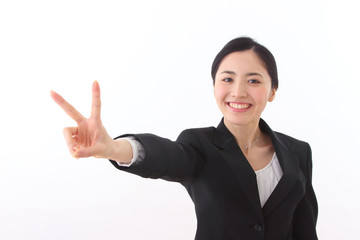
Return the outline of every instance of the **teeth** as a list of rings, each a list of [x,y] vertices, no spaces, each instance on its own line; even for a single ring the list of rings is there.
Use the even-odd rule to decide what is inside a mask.
[[[237,109],[246,109],[250,107],[250,104],[243,104],[229,103],[230,107]]]

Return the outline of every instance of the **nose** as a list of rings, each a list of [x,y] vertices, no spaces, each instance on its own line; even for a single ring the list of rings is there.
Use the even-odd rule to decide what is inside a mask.
[[[247,90],[245,84],[241,83],[243,82],[240,82],[240,81],[235,84],[233,84],[231,91],[231,96],[234,97],[239,98],[246,97],[247,95]]]

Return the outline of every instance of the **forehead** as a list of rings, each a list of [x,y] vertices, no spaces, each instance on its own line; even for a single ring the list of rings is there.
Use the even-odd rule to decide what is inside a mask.
[[[241,51],[233,52],[225,56],[221,62],[219,66],[218,73],[222,71],[233,71],[241,73],[252,72],[260,72],[264,74],[265,72],[267,75],[267,71],[265,68],[262,61],[253,50],[247,50],[245,51]]]

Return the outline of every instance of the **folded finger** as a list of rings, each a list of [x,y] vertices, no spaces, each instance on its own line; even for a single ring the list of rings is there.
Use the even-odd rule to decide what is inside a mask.
[[[75,140],[74,137],[77,133],[78,129],[77,127],[66,127],[68,128],[64,128],[63,133],[68,149],[71,155],[74,156],[74,155],[79,149],[79,147],[76,142],[76,138]]]

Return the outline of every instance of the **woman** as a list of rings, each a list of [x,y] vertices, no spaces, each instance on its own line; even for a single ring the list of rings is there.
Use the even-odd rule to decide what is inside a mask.
[[[215,99],[224,117],[217,128],[213,127],[184,130],[175,142],[149,134],[125,135],[114,140],[108,135],[100,120],[100,91],[98,83],[94,81],[91,117],[86,119],[59,95],[53,92],[51,97],[78,123],[77,127],[64,129],[64,134],[69,150],[74,157],[78,158],[91,156],[110,159],[114,166],[119,169],[149,178],[161,178],[166,180],[179,182],[186,188],[194,203],[198,222],[195,240],[244,239],[288,240],[295,239],[311,240],[316,239],[317,201],[311,184],[312,164],[310,146],[306,143],[280,133],[274,132],[260,117],[267,103],[274,100],[278,84],[276,64],[273,56],[266,48],[249,38],[242,37],[230,41],[218,54],[213,62],[212,73]]]

